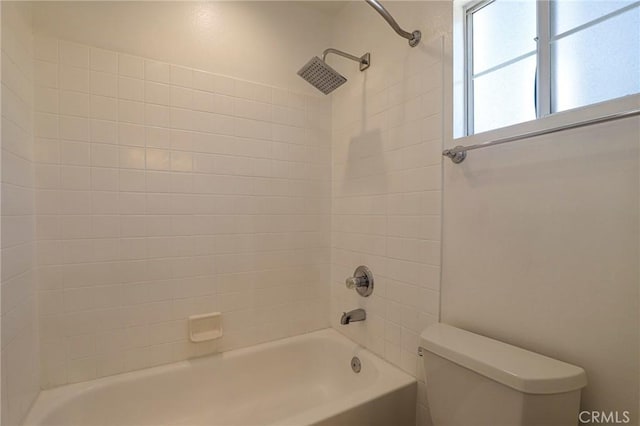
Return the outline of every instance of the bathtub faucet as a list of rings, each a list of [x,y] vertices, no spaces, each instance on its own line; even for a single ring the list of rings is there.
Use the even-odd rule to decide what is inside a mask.
[[[357,309],[347,312],[343,312],[340,320],[340,324],[345,325],[349,324],[349,323],[358,321],[362,321],[366,319],[366,313],[364,309]]]

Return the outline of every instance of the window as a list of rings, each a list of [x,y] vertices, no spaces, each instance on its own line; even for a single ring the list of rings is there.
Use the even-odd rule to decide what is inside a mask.
[[[606,101],[640,92],[640,0],[486,0],[469,4],[464,9],[464,62],[465,134],[470,135],[543,117],[558,112]]]

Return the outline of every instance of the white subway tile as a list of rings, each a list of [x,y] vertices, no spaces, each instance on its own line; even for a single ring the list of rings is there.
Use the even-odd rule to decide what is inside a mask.
[[[271,88],[263,85],[241,80],[237,80],[235,83],[235,91],[234,95],[238,97],[261,102],[271,103]]]
[[[97,377],[95,358],[84,358],[82,359],[74,360],[68,362],[68,379],[69,383],[73,383],[85,381],[93,379]]]
[[[145,102],[155,104],[166,105],[170,104],[170,86],[166,84],[157,83],[149,81],[144,81],[144,88]]]
[[[128,216],[122,216],[120,219],[120,237],[130,238],[133,237],[138,237],[142,238],[147,236],[146,227],[146,223],[147,219],[146,216],[139,216],[132,215]],[[121,177],[123,172],[131,175],[127,179],[133,183],[133,186],[138,186],[139,177],[134,174],[141,174],[144,172],[137,171],[121,171]],[[144,191],[144,173],[142,176],[142,186]]]
[[[144,192],[146,187],[145,176],[144,171],[140,170],[120,170],[119,180],[120,184],[119,191],[136,192]]]
[[[192,106],[194,110],[212,112],[214,95],[210,93],[203,91],[198,90],[194,90],[192,93]]]
[[[148,126],[168,128],[170,127],[170,110],[168,106],[145,104],[145,124]]]
[[[214,75],[214,92],[223,95],[234,96],[236,89],[235,89],[237,81],[231,78],[223,76]]]
[[[91,171],[91,187],[93,191],[118,191],[119,187],[119,178],[117,169],[110,169],[93,167]],[[115,162],[118,163],[117,150],[115,154],[116,155]]]
[[[120,216],[112,215],[92,215],[92,225],[91,236],[94,238],[115,238],[119,237]]]
[[[45,87],[37,87],[35,90],[35,99],[36,111],[47,113],[56,114],[58,113],[59,101],[59,93],[57,89],[53,89]]]
[[[90,48],[90,66],[91,70],[116,74],[118,71],[118,56],[116,52],[109,51],[95,48]]]
[[[272,124],[267,122],[239,118],[235,118],[235,136],[246,138],[259,139],[263,139],[267,140],[271,139]]]
[[[145,136],[146,146],[150,148],[171,148],[170,139],[170,130],[165,128],[145,127]]]
[[[193,72],[193,88],[199,90],[210,92],[215,92],[215,76],[212,74],[203,71],[195,70]]]
[[[36,60],[34,62],[34,85],[42,87],[58,88],[58,65],[54,63]],[[37,101],[36,104],[37,107]]]
[[[106,167],[117,168],[119,165],[119,160],[118,147],[114,145],[102,144],[93,143],[95,144],[91,144],[91,166],[96,167]]]
[[[171,171],[186,172],[192,171],[192,154],[183,152],[173,151],[171,154]]]
[[[152,149],[147,149],[146,154],[146,168],[149,170],[170,170],[171,162],[170,151],[166,150]]]
[[[157,62],[158,61],[145,60],[144,65],[144,77],[146,80],[158,82],[163,83],[170,83],[170,65],[165,63]]]
[[[121,168],[138,169],[145,169],[145,152],[144,148],[126,147],[119,147],[119,163]]]
[[[230,115],[234,115],[234,98],[224,95],[214,94],[212,100],[211,109],[207,111],[219,114]]]
[[[272,117],[272,108],[270,104],[242,99],[236,99],[234,107],[235,114],[240,117],[264,121],[270,121]]]
[[[111,121],[95,120],[90,120],[90,141],[94,143],[116,144],[118,142],[117,125],[116,123]]]
[[[67,165],[78,165],[85,166],[89,165],[90,154],[89,156],[90,148],[90,144],[83,142],[78,142],[62,140],[60,143],[60,163]]]
[[[144,60],[141,58],[123,54],[118,54],[118,71],[119,75],[140,79],[144,79]]]
[[[97,377],[103,377],[107,376],[121,373],[126,371],[125,368],[124,355],[120,352],[107,351],[103,351],[99,353],[105,353],[105,355],[96,357],[96,363]]]
[[[193,109],[193,90],[187,88],[176,86],[171,86],[170,91],[170,105],[173,107],[188,109]]]
[[[91,195],[91,210],[93,214],[103,215],[116,214],[120,212],[121,210],[119,205],[120,201],[119,193],[114,191],[112,192],[105,192],[101,191],[99,192],[93,191]]]
[[[63,295],[63,291],[41,291],[39,294],[39,314],[43,316],[55,315],[59,315],[64,312]],[[50,357],[53,357],[53,355],[46,354]],[[64,355],[62,355],[62,359],[64,360]]]
[[[90,113],[90,117],[93,118],[103,120],[116,121],[118,118],[118,107],[117,100],[113,98],[95,95],[91,95]]]
[[[60,114],[67,115],[85,117],[89,116],[89,94],[67,91],[60,91],[59,102]]]
[[[34,151],[34,159],[36,163],[53,164],[59,163],[60,159],[60,149],[59,142],[54,139],[50,139],[38,138],[35,140]]]
[[[140,102],[121,100],[120,99],[118,103],[119,119],[120,122],[138,124],[144,124],[144,103]]]
[[[38,37],[40,36],[34,38],[34,57],[39,60],[51,62],[56,63],[58,62],[58,40],[52,38]]]
[[[78,117],[60,116],[59,121],[59,138],[78,141],[89,141],[89,124],[88,119]]]
[[[191,69],[172,65],[170,68],[170,82],[172,85],[185,87],[190,88],[193,86],[193,73]]]
[[[134,124],[120,123],[118,126],[118,142],[120,145],[135,146],[145,146],[145,130],[144,126]]]
[[[137,101],[145,101],[145,88],[144,81],[140,79],[136,79],[125,77],[120,77],[118,80],[118,95],[120,99],[132,100]]]
[[[57,165],[53,165],[41,164],[36,166],[35,171],[35,187],[42,189],[58,189],[60,185],[60,167]]]
[[[147,171],[146,178],[146,189],[148,193],[168,193],[170,188],[171,176],[169,173],[151,171]],[[151,153],[147,152],[147,169],[153,169],[149,164],[149,159],[151,157],[152,165],[163,168],[160,170],[169,170],[170,160],[170,156],[169,152],[166,152],[166,158],[165,154],[154,152]],[[165,158],[157,158],[159,157],[163,157]],[[149,203],[149,198],[147,200]]]
[[[64,41],[60,41],[58,44],[59,56],[59,61],[61,64],[70,65],[76,67],[89,68],[89,47],[78,44]]]
[[[92,94],[110,97],[118,97],[118,77],[114,74],[95,71],[90,72],[90,90]]]
[[[87,69],[74,67],[67,65],[61,64],[58,72],[59,88],[62,89],[77,91],[85,93],[89,93],[89,72]]]

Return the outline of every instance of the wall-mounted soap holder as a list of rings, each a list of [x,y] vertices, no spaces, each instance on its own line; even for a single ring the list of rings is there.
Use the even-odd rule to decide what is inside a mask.
[[[191,341],[197,343],[217,339],[223,336],[222,327],[222,317],[220,312],[210,313],[190,316],[188,319],[189,331],[189,337]]]

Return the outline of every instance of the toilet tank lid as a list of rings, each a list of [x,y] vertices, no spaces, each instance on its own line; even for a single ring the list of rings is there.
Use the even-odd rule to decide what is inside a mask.
[[[532,394],[550,394],[566,392],[582,388],[587,384],[586,373],[582,368],[504,343],[487,337],[476,334],[445,324],[440,323],[429,326],[420,335],[420,345],[423,349],[505,385],[522,392]]]

